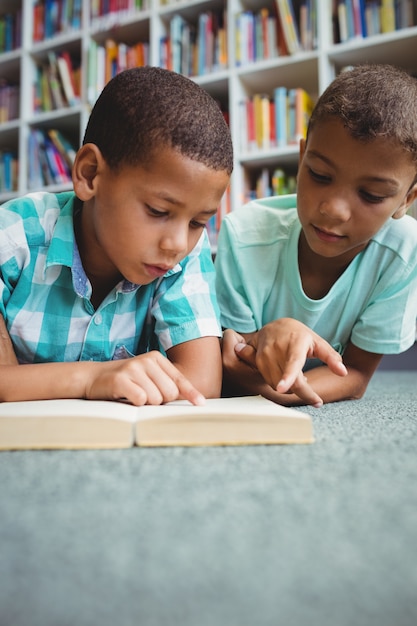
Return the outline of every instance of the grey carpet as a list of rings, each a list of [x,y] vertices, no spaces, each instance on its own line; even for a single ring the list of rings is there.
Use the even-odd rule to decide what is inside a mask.
[[[316,442],[310,446],[167,449],[139,449],[107,451],[0,452],[0,626],[355,626],[417,626],[417,372],[377,372],[363,401],[335,403],[310,412],[314,419]]]

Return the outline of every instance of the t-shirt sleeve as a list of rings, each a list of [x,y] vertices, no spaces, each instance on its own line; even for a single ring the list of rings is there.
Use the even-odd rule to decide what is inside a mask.
[[[361,349],[380,354],[396,354],[407,350],[414,342],[416,338],[417,298],[417,262],[413,260],[407,265],[393,263],[376,286],[368,305],[359,318],[352,331],[351,341]]]

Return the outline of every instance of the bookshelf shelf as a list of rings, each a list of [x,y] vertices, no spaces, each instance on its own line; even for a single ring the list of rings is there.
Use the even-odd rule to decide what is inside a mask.
[[[99,15],[92,0],[73,0],[73,6],[80,6],[75,28],[68,25],[40,41],[34,40],[34,32],[38,29],[34,12],[43,4],[40,0],[0,0],[0,20],[7,14],[20,15],[21,32],[18,48],[0,52],[0,81],[20,84],[19,115],[17,119],[0,120],[0,152],[12,151],[20,163],[17,187],[11,191],[0,188],[0,202],[31,189],[28,173],[29,168],[28,141],[31,129],[58,128],[77,148],[81,142],[90,109],[100,88],[100,81],[92,88],[90,84],[89,69],[90,50],[96,47],[104,48],[110,39],[118,46],[133,46],[139,42],[147,45],[148,63],[161,66],[161,40],[169,36],[172,19],[179,15],[194,28],[198,28],[201,15],[208,12],[225,18],[227,45],[227,64],[220,69],[214,68],[190,77],[214,96],[228,116],[235,150],[235,166],[230,189],[230,206],[234,210],[248,198],[249,186],[267,168],[271,175],[278,168],[282,168],[292,176],[296,173],[298,160],[298,145],[254,150],[247,150],[241,139],[246,125],[242,117],[242,102],[260,92],[271,96],[275,87],[284,85],[287,89],[303,87],[315,100],[342,67],[363,62],[394,63],[417,75],[417,56],[413,52],[417,47],[417,0],[411,0],[413,26],[367,37],[353,37],[342,43],[334,43],[335,23],[332,7],[336,4],[331,0],[315,0],[315,33],[313,49],[303,50],[292,55],[280,55],[240,65],[237,58],[237,38],[244,36],[239,30],[237,17],[245,11],[259,17],[261,9],[268,9],[270,20],[276,17],[276,0],[194,0],[190,1],[162,0],[126,0],[125,9]],[[79,104],[46,111],[35,111],[33,94],[38,68],[47,64],[51,52],[58,55],[66,51],[81,67]],[[302,1],[292,0],[297,16]]]

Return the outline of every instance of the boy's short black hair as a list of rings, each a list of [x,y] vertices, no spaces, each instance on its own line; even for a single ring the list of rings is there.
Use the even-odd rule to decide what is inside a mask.
[[[341,72],[320,96],[310,119],[308,132],[319,122],[327,121],[330,115],[338,118],[353,137],[366,142],[378,137],[385,137],[399,143],[410,155],[417,167],[417,79],[398,67],[384,64],[363,64]]]
[[[93,143],[98,146],[106,162],[111,169],[117,169],[121,166],[143,164],[151,158],[155,150],[164,146],[175,148],[184,156],[200,162],[212,169],[225,171],[230,175],[233,168],[233,152],[230,131],[218,104],[206,91],[190,79],[174,72],[157,67],[147,66],[125,70],[110,80],[98,98],[92,110],[82,143]]]

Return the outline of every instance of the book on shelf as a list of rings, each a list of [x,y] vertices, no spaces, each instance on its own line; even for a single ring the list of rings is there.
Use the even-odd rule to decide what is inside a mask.
[[[0,192],[11,192],[17,190],[18,182],[17,183],[18,175],[18,162],[15,154],[10,151],[0,151]]]
[[[254,106],[255,128],[256,145],[258,149],[268,149],[270,146],[271,135],[270,122],[270,102],[268,94],[255,94],[253,97]]]
[[[39,161],[42,179],[42,185],[36,182],[31,186],[32,188],[44,185],[52,185],[57,182],[54,175],[55,164],[52,160],[53,158],[50,153],[48,156],[44,133],[39,128],[32,131],[35,141],[38,145],[37,155],[36,157]]]
[[[76,150],[63,134],[62,132],[57,129],[48,129],[47,132],[49,138],[55,146],[67,164],[68,168],[72,168],[76,154]]]
[[[111,38],[107,38],[105,42],[105,70],[104,81],[106,85],[119,71],[119,45],[115,40]]]
[[[16,84],[12,84],[4,79],[0,79],[0,123],[1,123],[16,119],[19,117],[19,110],[20,86]]]
[[[381,26],[381,33],[388,33],[396,30],[395,11],[395,0],[381,0],[380,14]]]
[[[182,54],[183,42],[183,35],[185,31],[186,20],[177,12],[172,18],[169,25],[170,39],[171,44],[170,49],[170,69],[178,73],[182,73],[183,67],[183,58]]]
[[[159,406],[147,406],[137,407],[122,402],[73,399],[26,401],[0,403],[0,450],[25,449],[129,448],[133,446],[207,446],[273,444],[299,444],[310,443],[314,441],[312,419],[307,413],[278,405],[260,396],[208,399],[203,406],[195,406],[185,401],[178,401]]]
[[[48,51],[48,65],[45,70],[50,89],[53,108],[58,109],[67,106],[68,103],[63,92],[63,85],[60,78],[60,73],[58,67],[57,56],[55,52],[51,50],[52,51]]]
[[[316,0],[305,0],[300,4],[299,13],[299,32],[301,48],[306,51],[315,49],[317,45],[316,16]]]
[[[279,86],[274,89],[273,96],[275,104],[275,114],[276,120],[275,124],[276,132],[276,143],[278,147],[285,147],[288,143],[288,121],[287,119],[288,103],[287,87],[283,86]]]
[[[45,152],[52,178],[53,184],[65,184],[71,182],[71,173],[66,161],[49,137],[45,135],[43,149]]]
[[[64,94],[67,102],[69,106],[74,106],[80,103],[80,97],[78,81],[78,76],[76,76],[76,71],[71,57],[68,51],[62,51],[57,56],[57,66]],[[80,72],[77,69],[77,74]]]
[[[301,50],[299,28],[296,17],[293,4],[291,0],[275,0],[279,19],[281,24],[282,32],[285,40],[285,44],[289,54],[295,54]]]
[[[300,87],[296,88],[292,88],[288,90],[288,135],[287,139],[289,144],[299,144],[300,139],[306,138],[308,124],[314,105],[313,100],[306,90]]]

